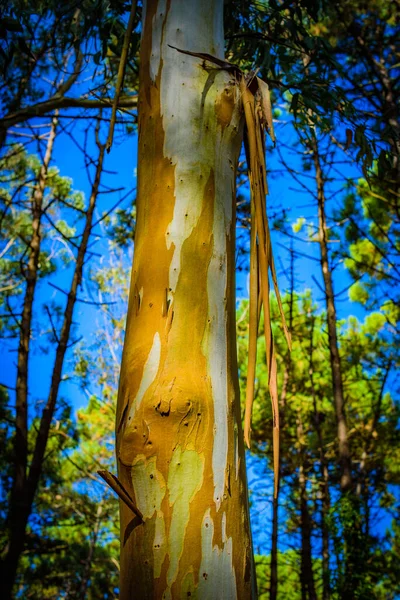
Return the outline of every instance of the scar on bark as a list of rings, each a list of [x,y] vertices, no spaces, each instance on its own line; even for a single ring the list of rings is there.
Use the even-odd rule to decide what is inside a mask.
[[[168,294],[168,290],[166,287],[162,304],[162,317],[166,317],[165,328],[165,333],[167,337],[171,328],[174,314],[173,307],[173,299],[169,299]]]
[[[173,306],[173,302],[171,302],[168,309],[166,322],[165,327],[165,332],[168,337],[169,332],[171,328],[174,315]]]
[[[170,398],[170,399],[166,401],[161,399],[159,401],[155,407],[155,409],[162,417],[167,416],[170,414],[172,398]]]
[[[117,432],[118,434],[121,430],[124,423],[127,412],[128,407],[129,403],[129,399],[128,399],[123,410],[121,418],[118,427]]]
[[[141,300],[140,293],[136,284],[135,285],[135,296],[134,294],[136,310],[136,315],[138,315],[140,308],[141,304]]]
[[[134,529],[143,522],[136,515],[127,525],[125,529],[124,536],[123,544],[125,547],[125,545]]]
[[[104,470],[96,471],[109,486],[130,509],[135,515],[140,520],[138,524],[143,522],[143,516],[140,510],[138,509],[130,495],[117,477],[108,471]]]
[[[225,487],[227,492],[231,497],[231,479],[230,466],[229,463],[225,471]]]

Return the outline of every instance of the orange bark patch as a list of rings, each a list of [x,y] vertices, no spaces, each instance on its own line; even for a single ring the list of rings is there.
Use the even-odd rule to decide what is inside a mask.
[[[227,84],[222,92],[219,96],[216,102],[215,107],[215,115],[218,123],[223,129],[229,125],[232,119],[235,107],[237,95],[237,87],[233,84]]]

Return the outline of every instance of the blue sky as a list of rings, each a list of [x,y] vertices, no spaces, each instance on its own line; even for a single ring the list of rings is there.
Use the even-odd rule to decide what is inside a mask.
[[[103,183],[112,188],[124,187],[126,191],[136,186],[137,139],[135,135],[120,135],[118,133],[110,154],[106,156],[105,169],[114,173],[103,173]],[[301,216],[316,223],[316,207],[310,207],[310,198],[296,190],[297,186],[289,175],[281,172],[272,174],[269,178],[270,194],[266,202],[272,211],[285,208],[290,222],[294,222]],[[87,199],[90,193],[90,185],[81,154],[69,136],[61,133],[57,138],[53,163],[58,166],[62,175],[72,177],[75,190],[83,190]],[[45,357],[39,353],[31,355],[29,381],[32,397],[46,399],[49,387],[53,358],[51,353]],[[317,261],[299,257],[296,261],[296,287],[298,292],[310,287],[320,307],[324,309],[324,299],[315,281],[321,282],[320,266]],[[270,542],[266,529],[259,526],[260,521],[268,523],[271,519],[271,506],[268,498],[272,493],[270,486],[266,481],[266,497],[255,500],[252,510],[252,519],[256,525],[255,548],[267,554]],[[77,302],[73,320],[78,323],[76,335],[82,337],[83,344],[92,345],[96,331],[96,308]],[[289,239],[273,229],[273,245],[280,286],[282,293],[288,286]],[[15,385],[16,343],[7,343],[0,348],[1,381],[11,387]],[[62,382],[60,393],[63,397],[68,397],[75,410],[86,404],[87,399],[75,380]],[[53,298],[65,304],[64,296],[44,282],[39,285],[35,305],[37,309],[43,302]],[[337,307],[340,318],[353,314],[359,318],[363,317],[363,309],[349,301],[346,292]],[[98,204],[96,220],[113,206],[125,192],[100,195]],[[278,143],[288,147],[294,143],[292,126],[288,123],[276,126]],[[298,242],[293,246],[305,254],[318,258],[319,248],[317,243],[308,241]],[[73,269],[67,268],[57,273],[53,280],[60,288],[68,289]],[[346,288],[351,282],[344,268],[338,268],[335,274],[335,291]],[[108,247],[107,240],[101,237],[101,230],[97,228],[97,242],[90,248],[107,259]],[[247,297],[247,274],[237,273],[237,299]],[[282,170],[276,151],[270,150],[267,155],[268,168],[273,171]],[[282,150],[293,168],[301,170],[301,161],[288,150]],[[250,481],[259,474],[260,464],[251,459],[248,473]],[[74,127],[75,138],[82,145],[84,137],[82,122]],[[355,176],[355,170],[349,168],[345,176]],[[96,151],[93,143],[87,147],[94,156]],[[127,207],[133,196],[121,205]],[[306,230],[299,234],[306,239]],[[88,298],[83,290],[81,297]]]
[[[117,124],[114,143],[110,153],[106,157],[102,183],[111,188],[124,188],[124,191],[99,195],[96,220],[106,211],[110,210],[127,191],[136,186],[137,138],[134,134],[126,135]],[[280,164],[277,151],[269,146],[267,153],[267,168],[272,172],[268,180],[270,192],[267,202],[267,212],[272,213],[284,209],[291,224],[303,217],[310,223],[317,224],[316,203],[306,195]],[[87,199],[91,189],[82,155],[77,146],[84,146],[87,123],[79,120],[74,125],[65,119],[62,124],[73,134],[58,133],[52,164],[58,166],[61,174],[72,178],[74,189],[83,191]],[[309,287],[320,308],[324,309],[324,297],[317,283],[322,286],[321,271],[318,261],[319,245],[315,242],[307,241],[307,231],[304,227],[294,242],[294,248],[304,255],[311,256],[314,260],[299,256],[296,260],[295,270],[296,290],[301,291]],[[297,154],[296,139],[289,116],[284,112],[281,121],[276,124],[277,143],[292,169],[302,172],[301,160]],[[273,248],[281,292],[289,286],[289,238],[271,227]],[[40,396],[49,384],[51,361],[47,359],[44,365],[40,356],[34,356],[30,370],[32,388]],[[0,350],[2,369],[1,381],[12,387],[15,380],[15,359],[14,344],[5,344]],[[89,341],[93,333],[93,308],[77,303],[74,321],[79,321],[78,335]],[[353,314],[362,320],[365,312],[360,305],[350,302],[346,291],[336,303],[339,319]],[[44,283],[39,285],[36,302],[37,307],[50,298],[63,301],[61,294]],[[340,266],[335,272],[335,292],[346,289],[351,282],[346,270]],[[91,250],[107,258],[108,246],[99,227],[94,230],[97,237]],[[72,273],[72,269],[63,269],[52,281],[61,288],[67,290]],[[237,299],[247,297],[247,274],[237,271]],[[68,393],[76,407],[85,401],[73,386]],[[358,172],[354,167],[343,166],[343,177],[356,177]],[[89,134],[87,149],[91,155],[96,156],[96,148]],[[127,207],[133,198],[132,194],[120,205]],[[64,383],[62,393],[66,394],[70,384]],[[248,190],[240,189],[241,193],[248,194]],[[336,192],[341,196],[339,183]],[[103,132],[104,140],[107,133],[106,127]],[[335,184],[330,185],[335,192]],[[294,151],[289,149],[294,145]]]

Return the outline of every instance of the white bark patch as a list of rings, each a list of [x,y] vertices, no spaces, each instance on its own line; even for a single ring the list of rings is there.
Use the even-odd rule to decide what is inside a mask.
[[[211,381],[214,405],[214,441],[212,459],[212,464],[214,480],[214,501],[218,511],[223,499],[225,484],[225,473],[227,468],[228,446],[227,397],[228,393],[227,374],[227,347],[226,324],[226,302],[222,302],[226,289],[226,257],[219,252],[217,256],[213,256],[209,269],[207,282],[210,320],[208,336],[208,345],[206,353],[208,360],[208,371]],[[218,263],[219,277],[215,272],[216,261]]]
[[[223,57],[222,3],[208,0],[209,10],[200,10],[205,0],[179,0],[171,3],[164,29],[164,42],[162,51],[163,65],[161,76],[161,110],[165,134],[164,153],[175,167],[175,202],[173,218],[166,232],[166,240],[168,249],[174,243],[174,252],[170,268],[170,286],[174,292],[179,277],[182,245],[190,235],[200,216],[205,186],[214,166],[215,144],[215,121],[213,110],[216,92],[216,85],[211,85],[208,92],[209,98],[203,95],[209,75],[202,67],[199,59],[181,53],[167,45],[169,43],[184,50],[195,51],[206,48],[212,49],[211,53]],[[192,19],[193,14],[200,15],[201,21]]]
[[[161,46],[163,25],[167,8],[167,4],[166,0],[158,0],[158,7],[152,21],[152,44],[150,60],[150,76],[153,82],[155,82],[160,68],[161,52]]]
[[[222,523],[222,549],[217,545],[213,546],[214,524],[210,514],[210,510],[207,510],[202,523],[202,560],[199,573],[198,597],[202,600],[215,600],[216,598],[234,600],[237,598],[236,580],[232,557],[232,538],[228,538],[226,534],[226,516],[224,512]]]
[[[139,407],[144,396],[147,390],[153,382],[158,372],[161,353],[161,341],[159,333],[156,332],[153,339],[153,343],[144,367],[140,385],[129,413],[129,420],[133,417],[136,411]]]
[[[144,519],[150,519],[156,511],[159,515],[162,501],[166,492],[166,483],[164,477],[156,468],[156,455],[148,459],[142,455],[139,455],[132,465],[131,474],[133,487],[138,508],[142,512]]]
[[[216,179],[216,191],[213,228],[214,250],[208,270],[207,284],[209,308],[209,316],[208,347],[204,350],[208,360],[208,367],[212,385],[214,405],[215,424],[213,454],[212,459],[214,479],[214,501],[218,511],[223,498],[228,456],[228,383],[227,379],[228,367],[227,310],[228,285],[226,236],[230,232],[232,224],[232,167],[234,157],[227,156],[226,149],[232,146],[223,138],[232,136],[232,132],[228,126],[222,135],[219,129],[216,135],[216,171],[219,175]],[[238,115],[233,115],[232,123],[237,125],[239,121]]]
[[[179,445],[174,452],[169,468],[168,480],[169,502],[172,509],[172,514],[170,527],[168,537],[168,550],[170,561],[167,577],[167,583],[169,591],[178,574],[179,563],[183,550],[186,528],[189,521],[190,513],[190,502],[195,495],[201,488],[203,480],[204,462],[204,457],[194,450],[182,450]]]

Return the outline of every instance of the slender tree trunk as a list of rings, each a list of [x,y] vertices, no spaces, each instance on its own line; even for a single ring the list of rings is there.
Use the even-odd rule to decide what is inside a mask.
[[[301,530],[301,578],[302,596],[303,600],[317,600],[312,563],[311,525],[311,521],[307,502],[306,481],[303,465],[300,469],[300,475],[299,480],[301,497],[300,502]]]
[[[302,600],[317,600],[312,563],[312,554],[311,531],[312,525],[308,506],[305,469],[306,467],[306,459],[302,445],[303,433],[303,427],[300,412],[298,418],[297,434],[300,446],[299,486],[300,496],[300,516],[301,538],[301,571],[300,575]]]
[[[310,332],[309,367],[309,373],[313,403],[315,427],[317,434],[320,459],[320,466],[321,482],[320,486],[322,499],[321,522],[322,546],[322,582],[323,586],[322,595],[322,600],[330,600],[330,578],[329,555],[329,547],[330,543],[329,536],[329,530],[327,522],[330,506],[329,479],[328,466],[324,450],[321,422],[321,416],[318,409],[317,398],[314,382],[314,368],[313,363],[314,341],[314,332],[315,318],[311,315],[309,328]]]
[[[41,247],[41,225],[43,210],[43,203],[48,169],[53,150],[54,142],[56,135],[57,120],[55,116],[52,121],[43,162],[40,168],[38,178],[31,201],[32,205],[32,235],[30,244],[28,264],[25,273],[26,285],[20,329],[17,368],[16,393],[16,416],[15,451],[15,469],[14,484],[11,499],[17,499],[24,487],[26,478],[28,445],[28,368],[31,332],[34,296],[39,272],[39,259]]]
[[[274,497],[273,500],[272,528],[272,546],[271,551],[270,574],[270,585],[269,596],[270,600],[276,600],[277,596],[278,588],[278,521],[278,511],[279,507],[278,502],[278,497]]]
[[[256,597],[237,373],[235,318],[235,176],[242,135],[240,100],[235,81],[228,73],[176,49],[207,53],[223,58],[223,0],[151,0],[145,3],[140,67],[137,223],[133,268],[117,410],[117,456],[120,481],[143,515],[143,522],[121,501],[121,559],[120,600],[181,599],[192,596],[201,600],[218,598],[247,600]]]
[[[49,394],[46,405],[43,410],[38,432],[36,437],[32,460],[29,470],[29,475],[26,477],[17,500],[11,495],[9,515],[9,540],[4,559],[1,564],[0,583],[1,599],[6,600],[12,599],[12,591],[16,578],[19,559],[23,551],[28,520],[31,514],[35,495],[37,491],[43,467],[43,463],[52,420],[54,415],[59,388],[61,381],[64,358],[68,347],[74,309],[78,290],[82,277],[85,256],[91,231],[94,211],[101,177],[105,147],[98,142],[99,150],[99,156],[95,176],[85,220],[85,224],[76,259],[76,263],[70,290],[68,294],[63,323],[58,341]]]
[[[337,319],[331,269],[329,264],[328,247],[328,239],[326,219],[324,181],[315,131],[310,130],[311,138],[311,144],[315,169],[317,187],[319,230],[319,240],[321,256],[321,263],[326,299],[327,321],[334,402],[337,422],[339,453],[339,458],[341,466],[341,490],[346,491],[351,485],[351,460],[348,436],[348,430],[345,411],[345,405],[343,385],[337,334]]]
[[[322,487],[321,491],[322,497],[321,524],[322,542],[322,581],[323,587],[322,596],[322,600],[330,600],[331,596],[330,569],[329,563],[330,555],[330,541],[328,520],[330,509],[330,502],[329,481],[328,466],[325,460],[321,464]]]
[[[79,596],[80,596],[81,600],[85,600],[89,583],[90,578],[93,559],[99,533],[103,506],[103,500],[101,500],[97,507],[96,517],[89,546],[89,549],[84,569]]]
[[[18,555],[12,542],[14,532],[18,529],[20,521],[20,513],[24,510],[27,473],[28,449],[28,373],[30,344],[34,298],[39,272],[39,261],[41,246],[41,226],[43,210],[43,203],[48,169],[52,155],[58,119],[55,115],[52,122],[45,153],[31,201],[32,223],[32,234],[30,243],[28,263],[25,273],[26,285],[20,327],[17,367],[16,392],[16,411],[14,449],[14,470],[13,481],[9,504],[9,510],[7,524],[9,539],[2,558],[6,557],[7,570],[5,574],[6,579],[8,573],[15,572],[18,559]],[[2,576],[1,581],[5,581]]]

